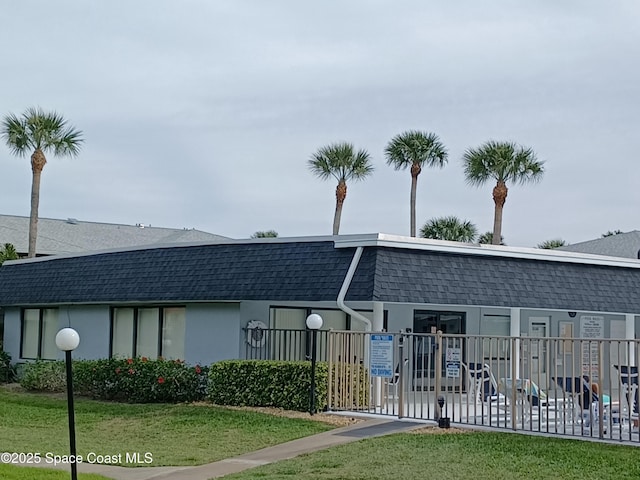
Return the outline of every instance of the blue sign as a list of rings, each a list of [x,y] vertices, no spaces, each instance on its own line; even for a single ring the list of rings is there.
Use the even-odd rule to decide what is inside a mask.
[[[370,342],[370,374],[374,377],[379,377],[392,378],[394,373],[393,360],[393,335],[383,334],[372,334]]]

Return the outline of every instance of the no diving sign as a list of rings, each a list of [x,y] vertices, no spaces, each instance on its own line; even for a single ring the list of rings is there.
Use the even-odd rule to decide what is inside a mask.
[[[370,344],[370,372],[371,376],[378,377],[392,378],[394,369],[393,366],[393,335],[372,334]]]

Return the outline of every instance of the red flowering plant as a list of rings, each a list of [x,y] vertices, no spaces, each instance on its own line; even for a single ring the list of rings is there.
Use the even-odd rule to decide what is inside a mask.
[[[208,368],[200,365],[190,366],[183,361],[159,359],[155,360],[145,357],[134,358],[114,358],[99,360],[86,360],[74,362],[74,367],[77,371],[75,385],[77,392],[98,399],[124,401],[134,403],[168,403],[198,401],[204,399],[206,395],[208,376]]]

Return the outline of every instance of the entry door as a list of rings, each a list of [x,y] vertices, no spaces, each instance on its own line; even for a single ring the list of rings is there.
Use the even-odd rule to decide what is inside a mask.
[[[440,330],[445,334],[464,334],[466,331],[466,314],[462,312],[432,311],[414,311],[414,333],[434,333]],[[435,358],[432,357],[435,350],[435,339],[422,337],[415,337],[414,354],[414,366],[418,376],[424,375],[419,371],[426,367],[429,371],[429,376],[434,378]],[[442,358],[442,374],[444,375],[446,370],[445,351],[441,352]]]
[[[549,317],[531,317],[529,329],[530,343],[530,375],[532,380],[537,383],[541,383],[541,387],[546,387],[547,379],[547,357],[548,353],[547,348],[549,332]]]
[[[415,311],[414,316],[414,333],[436,333],[439,329],[445,334],[465,334],[465,312],[450,312],[428,311]]]

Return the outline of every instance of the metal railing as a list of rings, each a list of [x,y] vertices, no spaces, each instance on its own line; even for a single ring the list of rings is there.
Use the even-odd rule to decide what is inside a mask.
[[[246,338],[244,359],[293,361],[309,360],[311,356],[311,331],[307,329],[272,329],[252,328],[243,330]],[[328,330],[319,330],[317,336],[317,361],[326,361],[328,346]]]
[[[516,337],[399,333],[384,334],[383,350],[376,344],[378,332],[331,331],[328,335],[329,386],[328,405],[330,410],[355,410],[387,415],[437,421],[441,418],[453,423],[562,435],[634,442],[640,444],[638,424],[638,360],[640,356],[640,340]]]

